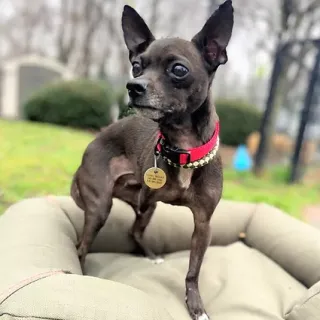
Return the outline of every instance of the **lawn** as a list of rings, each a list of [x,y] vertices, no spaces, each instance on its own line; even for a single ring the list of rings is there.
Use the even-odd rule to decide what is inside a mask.
[[[10,204],[26,197],[50,194],[69,194],[71,178],[81,160],[82,153],[87,144],[93,139],[92,135],[81,132],[75,130],[40,124],[21,122],[11,122],[0,120],[0,189],[0,213]]]
[[[57,194],[62,195],[69,194],[70,183],[73,174],[81,161],[82,154],[86,146],[94,138],[91,134],[70,129],[47,125],[23,122],[0,120],[0,144],[1,148],[0,155],[0,214],[11,204],[23,198],[49,194]],[[224,198],[244,201],[265,202],[276,206],[299,218],[302,210],[307,205],[318,203],[320,196],[319,186],[288,186],[283,183],[283,169],[274,170],[262,180],[257,179],[250,174],[240,175],[230,169],[225,170]]]

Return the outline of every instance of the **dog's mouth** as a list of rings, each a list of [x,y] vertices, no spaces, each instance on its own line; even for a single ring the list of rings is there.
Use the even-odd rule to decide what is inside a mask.
[[[154,107],[150,105],[146,105],[137,103],[133,103],[131,100],[128,105],[129,107],[130,108],[135,109],[142,115],[155,122],[160,122],[163,117],[161,110],[159,110],[159,108]]]
[[[155,111],[159,111],[159,109],[150,105],[139,104],[139,103],[134,102],[130,101],[129,103],[129,107],[131,108],[138,109],[145,109]]]

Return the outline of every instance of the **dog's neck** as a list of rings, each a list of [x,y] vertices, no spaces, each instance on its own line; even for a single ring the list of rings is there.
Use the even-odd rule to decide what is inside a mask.
[[[214,106],[208,97],[203,104],[192,114],[186,113],[182,113],[176,114],[171,117],[166,119],[159,124],[160,130],[166,140],[166,142],[172,146],[178,147],[182,149],[189,149],[201,146],[207,142],[212,138],[214,132],[217,119],[217,115]]]

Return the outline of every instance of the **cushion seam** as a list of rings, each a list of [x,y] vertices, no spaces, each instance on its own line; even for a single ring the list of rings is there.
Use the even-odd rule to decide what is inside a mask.
[[[54,202],[55,202],[55,203],[64,214],[72,226],[77,237],[77,239],[79,239],[79,235],[68,213],[67,214],[67,210],[64,209],[59,202],[58,200],[57,202],[56,198]]]
[[[17,315],[10,313],[4,312],[6,313],[2,313],[1,312],[0,317],[2,317],[6,315],[17,318],[25,319],[29,318],[34,319],[38,319],[55,320],[67,320],[64,318],[65,319],[61,318],[55,318],[39,316],[25,316]]]
[[[320,295],[320,291],[317,292],[308,298],[303,304],[307,303],[311,300],[318,295]]]
[[[59,274],[71,274],[71,272],[63,270],[54,270],[56,271],[51,271],[45,272],[38,274],[32,276],[20,281],[12,286],[11,286],[0,293],[0,305],[13,295],[18,292],[23,288],[24,288],[33,283],[51,276]]]
[[[254,209],[252,211],[251,216],[247,224],[246,229],[247,231],[248,229],[251,225],[253,218],[256,214],[258,210],[261,205],[261,203],[256,203]]]
[[[60,207],[62,211],[65,215],[69,221],[72,226],[77,237],[77,239],[79,239],[79,235],[74,225],[73,224],[71,219],[69,215],[66,210],[59,205],[59,207]]]
[[[248,230],[250,227],[252,221],[257,211],[260,206],[260,203],[256,203],[250,215],[250,217],[245,227],[244,233],[245,232],[247,238]],[[248,247],[251,247],[247,242],[245,238],[243,241]]]
[[[314,298],[319,295],[320,295],[320,291],[317,292],[305,300],[302,304],[294,306],[291,310],[291,311],[285,314],[286,318],[287,317],[291,315],[291,313],[299,311],[299,309],[304,308],[302,307],[306,307],[306,304]]]

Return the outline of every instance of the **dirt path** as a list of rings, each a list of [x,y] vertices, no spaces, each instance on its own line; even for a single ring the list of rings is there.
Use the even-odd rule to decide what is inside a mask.
[[[319,183],[320,179],[320,168],[313,167],[309,167],[307,171],[304,178],[304,182],[314,184]]]
[[[309,206],[304,210],[303,214],[305,221],[310,224],[320,229],[320,204],[318,205]]]

